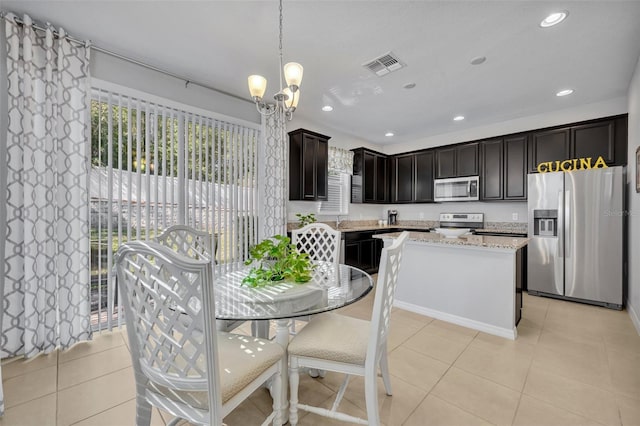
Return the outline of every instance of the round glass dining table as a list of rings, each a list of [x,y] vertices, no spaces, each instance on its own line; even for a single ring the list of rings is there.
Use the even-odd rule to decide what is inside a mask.
[[[284,281],[261,287],[252,288],[241,284],[249,272],[248,268],[216,276],[214,287],[216,318],[220,320],[276,320],[276,333],[274,340],[286,349],[290,340],[289,325],[292,318],[317,314],[341,308],[360,300],[372,290],[374,284],[371,275],[353,266],[323,262],[317,262],[311,280],[306,283],[299,283]],[[285,356],[281,365],[283,425],[288,420],[288,364]]]
[[[266,286],[253,288],[242,284],[242,280],[248,275],[249,267],[216,277],[214,286],[216,319],[225,320],[258,320],[285,319],[316,314],[337,309],[358,301],[369,293],[373,287],[373,281],[370,275],[359,269],[349,265],[317,262],[311,280],[305,283],[298,283],[287,281],[277,282]]]

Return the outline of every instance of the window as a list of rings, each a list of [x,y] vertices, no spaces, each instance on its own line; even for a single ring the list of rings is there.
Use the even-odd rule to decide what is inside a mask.
[[[257,242],[257,143],[260,135],[259,126],[216,116],[212,113],[191,108],[98,81],[91,101],[91,172],[90,176],[91,272],[92,321],[95,328],[111,328],[116,320],[120,323],[118,298],[114,288],[113,256],[121,244],[129,240],[154,238],[172,224],[186,224],[214,235],[217,273],[222,273],[236,269],[248,256],[249,247]]]
[[[328,201],[322,201],[320,205],[319,214],[328,215],[348,215],[349,197],[349,175],[344,173],[334,173],[330,172],[328,178]]]

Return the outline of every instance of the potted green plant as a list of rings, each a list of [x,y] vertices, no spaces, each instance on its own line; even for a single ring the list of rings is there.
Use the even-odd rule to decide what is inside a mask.
[[[299,227],[301,228],[309,224],[317,222],[316,221],[315,215],[314,213],[310,213],[306,215],[300,214],[302,213],[297,213],[296,216],[298,218],[299,222]]]
[[[299,283],[303,283],[311,280],[313,266],[309,258],[308,254],[299,252],[291,242],[290,238],[283,235],[277,235],[270,239],[266,239],[250,249],[250,258],[245,261],[245,265],[254,265],[250,270],[247,276],[243,279],[242,284],[252,287],[259,287],[267,285],[287,279]]]

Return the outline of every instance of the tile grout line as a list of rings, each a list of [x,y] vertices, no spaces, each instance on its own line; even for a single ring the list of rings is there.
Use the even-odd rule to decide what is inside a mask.
[[[432,392],[446,375],[454,366],[455,363],[477,337],[480,334],[477,332],[469,342],[456,358],[443,373],[441,376],[427,393],[425,396],[409,415],[403,424],[409,419],[418,408],[426,399],[430,395],[455,407],[463,411],[468,414],[481,419],[489,423],[493,424],[493,422],[478,415],[474,413],[472,413],[452,402],[439,397]],[[420,354],[436,360],[442,362],[442,361],[425,354]],[[404,348],[417,353],[421,353],[410,348]],[[475,374],[471,374],[475,376]],[[477,376],[481,378],[483,377]]]

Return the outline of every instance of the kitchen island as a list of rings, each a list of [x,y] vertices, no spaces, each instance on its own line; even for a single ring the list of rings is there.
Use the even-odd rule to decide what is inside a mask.
[[[522,300],[522,291],[523,261],[522,250],[527,244],[528,238],[470,235],[457,238],[447,238],[435,233],[411,232],[406,243],[397,285],[395,306],[400,308],[502,337],[513,339],[517,337],[517,326]],[[374,236],[383,240],[386,247],[401,233],[389,233]]]

